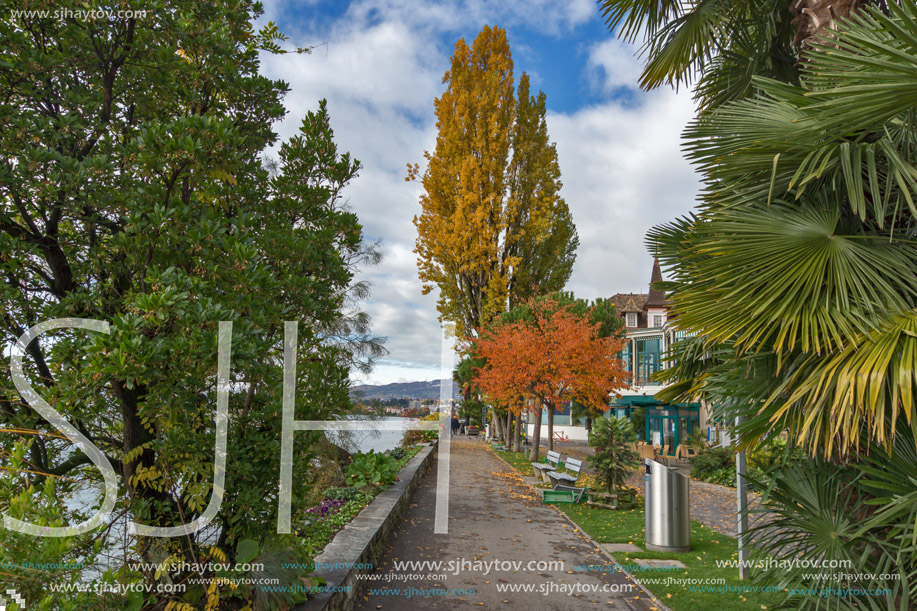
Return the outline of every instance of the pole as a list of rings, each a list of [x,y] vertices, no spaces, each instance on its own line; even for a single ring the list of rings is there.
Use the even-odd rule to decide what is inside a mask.
[[[747,543],[746,539],[748,528],[747,505],[746,458],[746,452],[742,450],[736,454],[737,486],[737,532],[739,575],[740,579],[744,580],[750,578],[750,571],[747,561]],[[736,416],[736,429],[741,423],[741,416]],[[737,440],[738,435],[736,432],[736,438],[733,442]]]

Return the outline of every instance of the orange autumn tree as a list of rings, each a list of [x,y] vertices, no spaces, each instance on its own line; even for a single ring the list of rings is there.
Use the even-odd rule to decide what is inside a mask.
[[[475,383],[489,398],[516,413],[524,408],[520,397],[530,397],[536,401],[534,431],[529,460],[538,461],[539,454],[542,407],[548,412],[549,450],[553,449],[553,414],[569,400],[575,399],[586,406],[606,412],[610,394],[627,386],[624,366],[618,355],[625,341],[618,337],[602,337],[600,323],[591,323],[588,317],[574,311],[573,304],[561,306],[553,297],[529,302],[530,314],[526,319],[511,321],[499,319],[486,329],[480,330],[479,337],[473,341],[476,353],[486,363],[476,372]]]

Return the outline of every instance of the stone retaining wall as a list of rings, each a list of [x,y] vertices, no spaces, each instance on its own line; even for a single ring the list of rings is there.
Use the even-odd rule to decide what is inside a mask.
[[[373,572],[371,570],[356,568],[343,568],[370,565],[375,566],[382,554],[382,546],[404,512],[421,479],[436,456],[436,443],[424,448],[399,471],[397,481],[381,493],[346,526],[339,532],[320,555],[315,558],[315,562],[340,567],[328,570],[317,570],[314,574],[325,579],[329,588],[347,590],[323,592],[297,607],[293,611],[317,611],[336,610],[351,611],[361,588],[366,583],[357,579],[357,574]]]

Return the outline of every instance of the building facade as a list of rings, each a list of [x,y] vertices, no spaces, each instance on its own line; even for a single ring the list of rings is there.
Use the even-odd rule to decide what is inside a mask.
[[[671,454],[692,435],[703,432],[708,441],[715,443],[722,442],[721,433],[709,418],[703,403],[667,403],[654,396],[664,388],[653,376],[666,367],[665,356],[672,345],[684,337],[684,333],[675,329],[670,320],[670,303],[663,292],[653,287],[663,280],[658,260],[654,260],[647,293],[619,293],[610,297],[625,330],[626,343],[620,355],[628,375],[628,388],[619,392],[619,396],[612,399],[605,417],[618,416],[638,420],[637,433],[642,440],[660,446],[669,446]],[[555,428],[573,439],[585,439],[584,420],[572,418],[569,403],[555,413]],[[642,426],[636,415],[643,413]],[[543,423],[547,421],[547,414],[543,413]],[[543,424],[543,435],[547,424]],[[527,429],[531,435],[531,424]]]
[[[661,389],[651,376],[664,368],[663,357],[666,351],[675,340],[675,332],[668,323],[669,303],[662,292],[652,288],[653,284],[663,281],[658,261],[654,261],[650,282],[650,289],[648,293],[620,293],[613,295],[610,299],[614,304],[625,330],[627,342],[621,355],[626,371],[630,374],[629,381],[641,394],[652,394]]]
[[[663,292],[653,287],[663,280],[658,260],[654,260],[647,293],[618,293],[611,297],[625,330],[626,344],[621,354],[631,387],[620,392],[620,397],[612,400],[609,416],[633,417],[636,410],[642,409],[644,414],[642,430],[637,431],[642,440],[661,446],[669,446],[671,451],[687,441],[687,437],[702,430],[708,438],[716,433],[707,430],[708,424],[706,411],[701,403],[669,404],[654,397],[663,387],[653,376],[666,367],[665,356],[672,345],[684,336],[682,332],[675,330],[669,316],[670,304]]]

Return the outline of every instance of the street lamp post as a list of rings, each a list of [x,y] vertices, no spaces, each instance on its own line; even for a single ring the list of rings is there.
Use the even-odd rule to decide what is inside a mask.
[[[736,458],[737,480],[737,536],[739,569],[740,579],[744,580],[750,578],[750,570],[747,564],[748,547],[746,539],[748,527],[747,505],[746,458],[746,454],[744,450],[738,452]],[[741,423],[741,416],[736,416],[736,430]]]

